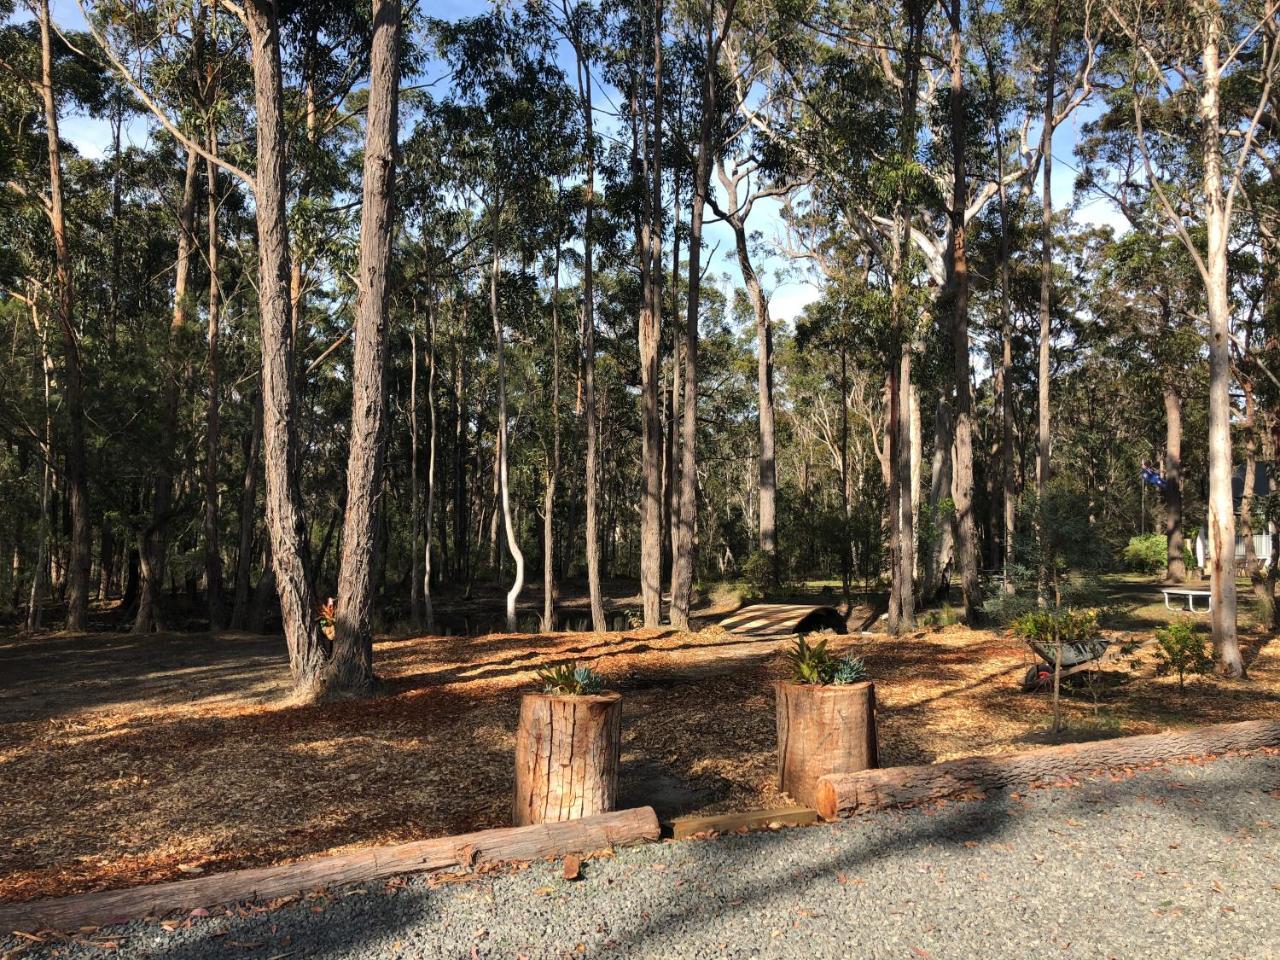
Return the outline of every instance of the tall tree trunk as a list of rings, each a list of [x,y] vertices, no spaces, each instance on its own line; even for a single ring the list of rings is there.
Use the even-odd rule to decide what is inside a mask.
[[[249,615],[250,587],[255,520],[257,513],[257,481],[263,429],[263,409],[261,394],[254,396],[253,417],[248,440],[245,446],[245,465],[242,483],[239,513],[239,534],[236,567],[235,594],[230,625],[235,629],[245,629]]]
[[[755,321],[757,345],[757,382],[759,447],[758,470],[759,522],[759,549],[769,559],[771,577],[777,578],[778,549],[776,511],[777,482],[776,475],[775,430],[773,396],[773,351],[771,322],[768,303],[758,276],[750,260],[745,222],[733,217],[730,222],[734,232],[737,260],[752,307]],[[729,198],[730,207],[738,210],[736,191],[730,191]]]
[[[1203,152],[1205,220],[1207,229],[1205,262],[1209,327],[1209,395],[1208,440],[1209,492],[1206,522],[1211,563],[1211,626],[1219,673],[1227,677],[1244,677],[1245,667],[1238,643],[1235,553],[1235,523],[1232,494],[1230,327],[1228,245],[1230,213],[1224,197],[1219,92],[1220,72],[1219,49],[1222,27],[1222,9],[1215,3],[1207,3],[1205,13],[1205,40],[1203,50],[1203,84],[1199,107]]]
[[[363,177],[363,193],[358,271],[359,286],[354,331],[355,347],[352,374],[352,414],[347,475],[347,499],[342,538],[332,656],[324,674],[327,695],[366,695],[373,690],[371,612],[376,591],[374,565],[375,535],[380,508],[386,424],[385,370],[389,292],[395,220],[395,189],[399,80],[400,0],[372,0],[373,32]]]
[[[177,455],[180,382],[185,366],[180,356],[188,317],[188,284],[194,241],[194,226],[198,176],[198,155],[188,149],[182,198],[179,210],[174,299],[168,336],[161,434],[158,439],[159,453],[154,483],[151,518],[139,535],[142,574],[138,609],[133,626],[133,633],[147,633],[154,629],[163,629],[161,601],[168,543],[168,527],[172,510]]]
[[[600,632],[607,628],[602,597],[598,505],[599,460],[598,451],[598,412],[595,394],[595,347],[594,268],[595,142],[593,128],[592,84],[590,68],[581,39],[575,31],[574,36],[579,91],[583,114],[586,148],[583,251],[583,377],[584,381],[586,449],[585,454],[585,548],[588,576],[589,598],[593,630]]]
[[[561,237],[558,232],[556,239],[556,249],[552,287],[551,317],[552,321],[552,379],[551,412],[553,436],[547,471],[544,499],[543,601],[542,631],[547,632],[554,631],[556,599],[554,516],[556,492],[560,470],[561,448],[560,411],[560,324],[558,311],[560,292],[560,265]]]
[[[911,345],[906,324],[907,264],[910,213],[907,204],[905,183],[900,183],[894,205],[891,260],[892,290],[890,306],[892,338],[889,354],[888,401],[889,410],[888,455],[890,466],[889,503],[891,571],[891,590],[888,625],[891,634],[915,626],[914,570],[915,540],[910,484],[911,471],[910,396]],[[901,109],[898,150],[903,162],[915,156],[917,145],[917,119],[918,81],[925,12],[919,0],[907,0],[905,5],[909,28],[908,48],[901,89]]]
[[[471,579],[469,523],[469,502],[466,464],[468,459],[467,424],[469,416],[467,402],[467,371],[466,358],[455,345],[454,405],[456,414],[455,429],[454,498],[454,528],[456,575],[458,581],[469,584]],[[468,322],[465,299],[462,305],[462,324],[465,331]]]
[[[1004,146],[998,119],[994,123],[996,134],[998,189],[998,206],[1000,230],[1000,260],[999,267],[1001,334],[1000,388],[1001,418],[1000,451],[1003,525],[1001,563],[1003,592],[1011,594],[1015,590],[1010,568],[1015,561],[1016,488],[1015,481],[1014,414],[1012,370],[1012,315],[1010,285],[1011,242],[1008,218],[1007,190],[1004,181]]]
[[[1059,35],[1059,4],[1054,0],[1050,15],[1049,54],[1045,72],[1046,85],[1042,125],[1042,212],[1041,235],[1041,276],[1039,312],[1038,389],[1038,452],[1036,465],[1037,497],[1036,521],[1039,546],[1039,588],[1043,596],[1048,587],[1052,562],[1048,533],[1045,527],[1044,507],[1050,468],[1051,444],[1050,421],[1050,362],[1053,253],[1053,210],[1051,190],[1053,134]]]
[[[510,497],[508,427],[503,326],[499,312],[498,285],[501,264],[495,222],[493,251],[490,282],[490,308],[494,330],[497,380],[498,418],[496,444],[496,457],[501,513],[508,548],[515,566],[514,580],[506,598],[506,618],[508,632],[515,633],[518,626],[516,609],[519,596],[524,584],[524,556],[518,543]]]
[[[257,160],[255,202],[258,230],[260,335],[262,359],[263,441],[266,484],[266,518],[274,577],[296,693],[302,699],[316,695],[329,646],[319,627],[298,471],[298,441],[296,431],[296,403],[293,376],[293,332],[290,295],[291,262],[286,211],[286,138],[277,12],[274,0],[248,0],[244,7],[250,40],[257,118]]]
[[[935,410],[934,450],[931,466],[931,479],[929,500],[931,527],[920,590],[922,601],[928,603],[935,599],[942,588],[944,571],[954,555],[954,540],[950,519],[943,516],[945,500],[952,496],[954,484],[953,477],[955,444],[951,406],[945,398],[940,398]]]
[[[432,549],[435,527],[435,510],[437,453],[438,449],[438,425],[435,399],[437,358],[436,339],[436,294],[433,286],[428,306],[428,375],[427,398],[429,441],[426,485],[427,491],[424,528],[422,589],[424,621],[427,631],[435,631],[434,609],[432,599],[433,560]]]
[[[952,240],[952,332],[956,402],[953,490],[958,560],[966,622],[973,627],[981,616],[981,597],[978,573],[978,545],[974,513],[973,436],[968,320],[969,287],[965,214],[967,199],[965,159],[966,139],[964,69],[961,0],[951,0],[950,11],[951,37],[951,74],[950,103],[953,161]]]
[[[663,0],[653,0],[653,55],[654,85],[651,117],[639,128],[647,131],[646,143],[640,145],[644,155],[643,166],[650,176],[646,221],[642,230],[641,256],[646,268],[642,271],[646,287],[639,325],[639,349],[642,419],[642,482],[640,564],[643,616],[645,627],[656,627],[661,621],[662,565],[662,494],[660,364],[663,265],[661,255],[662,213],[662,68]]]
[[[216,164],[206,160],[207,200],[207,262],[209,274],[207,333],[206,388],[206,456],[204,482],[204,506],[203,529],[207,607],[211,630],[221,626],[224,616],[222,590],[223,573],[219,539],[218,496],[218,470],[220,434],[220,362],[219,347],[221,292],[218,273],[219,263],[218,212],[220,199]],[[208,136],[209,153],[216,155],[217,147],[215,130],[211,126]]]
[[[424,619],[422,592],[423,587],[422,568],[422,555],[419,551],[421,528],[420,488],[418,475],[419,445],[417,384],[418,378],[418,346],[416,297],[413,315],[414,325],[411,332],[409,423],[410,429],[410,468],[411,528],[410,615],[411,625],[416,629],[422,626]]]
[[[1182,421],[1182,401],[1176,386],[1167,383],[1163,392],[1166,421],[1165,487],[1163,492],[1165,509],[1165,529],[1167,541],[1167,567],[1166,580],[1171,583],[1183,583],[1186,579],[1182,522],[1182,488],[1181,465]]]
[[[63,339],[64,367],[62,389],[69,427],[65,464],[65,478],[71,518],[71,538],[66,600],[67,604],[66,629],[73,632],[84,631],[87,622],[91,553],[90,508],[87,472],[82,360],[74,318],[75,295],[72,264],[64,214],[58,114],[52,76],[51,26],[48,0],[38,0],[37,9],[41,42],[41,88],[46,124],[49,170],[49,202],[47,210],[53,239],[55,284],[54,311]]]
[[[41,447],[41,479],[39,491],[39,514],[37,518],[37,550],[32,572],[26,626],[28,632],[38,631],[42,624],[43,604],[49,558],[50,529],[52,522],[50,511],[53,476],[52,464],[54,439],[53,408],[51,404],[51,392],[53,376],[53,360],[50,354],[46,329],[40,322],[35,292],[33,288],[29,306],[34,329],[40,345],[40,365],[43,389],[44,435]]]
[[[684,400],[683,407],[679,521],[676,539],[670,617],[673,626],[688,629],[697,556],[695,529],[697,522],[697,454],[698,358],[701,267],[700,262],[704,212],[708,196],[713,145],[713,119],[718,113],[716,78],[716,65],[724,31],[716,32],[714,11],[718,4],[713,0],[708,5],[704,36],[705,41],[701,99],[701,116],[689,234],[689,263],[685,337]],[[725,30],[731,20],[736,0],[726,0],[724,20]]]
[[[680,343],[681,339],[679,324],[675,320],[679,315],[680,229],[680,200],[678,186],[673,189],[674,210],[673,215],[671,280],[669,285],[671,293],[670,315],[673,319],[670,364],[671,380],[668,407],[664,488],[664,509],[666,516],[663,547],[666,583],[670,584],[674,569],[674,547],[678,523],[679,437],[680,396],[682,387]]]

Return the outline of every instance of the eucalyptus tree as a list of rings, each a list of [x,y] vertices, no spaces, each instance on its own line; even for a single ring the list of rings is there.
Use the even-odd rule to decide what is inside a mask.
[[[67,629],[78,631],[86,629],[92,555],[86,404],[85,399],[87,326],[78,319],[74,254],[67,216],[64,150],[59,133],[60,112],[69,102],[92,108],[101,105],[105,91],[101,73],[74,50],[79,37],[66,37],[55,29],[46,0],[33,4],[34,20],[27,23],[6,23],[0,33],[4,56],[0,76],[7,139],[0,159],[3,163],[5,203],[37,215],[21,221],[28,230],[43,222],[21,263],[8,260],[6,273],[19,273],[28,291],[25,300],[33,326],[47,316],[52,330],[37,331],[43,377],[56,381],[65,412],[65,439],[56,438],[52,420],[47,418],[42,442],[38,440],[46,478],[41,487],[52,481],[54,442],[63,447],[63,467],[58,478],[65,490],[70,522],[70,545],[66,579]],[[46,530],[48,499],[42,492],[41,531]],[[55,335],[60,343],[60,355],[56,362],[49,345]],[[3,4],[0,13],[7,19],[14,13],[12,4]],[[52,264],[48,271],[36,268],[38,259]],[[34,575],[39,578],[44,563],[37,563]],[[40,591],[32,589],[32,602]]]
[[[1235,521],[1231,486],[1232,456],[1230,413],[1231,296],[1227,258],[1237,199],[1254,153],[1258,129],[1280,74],[1280,45],[1263,42],[1278,8],[1273,0],[1241,0],[1224,4],[1216,0],[1197,0],[1182,7],[1156,10],[1128,0],[1106,0],[1110,20],[1127,42],[1128,63],[1118,68],[1131,87],[1136,138],[1144,163],[1144,171],[1161,210],[1192,258],[1205,290],[1209,331],[1209,495],[1207,525],[1211,558],[1212,630],[1219,673],[1232,678],[1246,674],[1236,632]],[[1153,158],[1149,136],[1184,136],[1188,151],[1196,150],[1201,179],[1194,199],[1186,204]],[[1222,90],[1235,85],[1246,85],[1253,108],[1244,110],[1244,122],[1238,137],[1222,136]],[[1169,128],[1183,110],[1193,111],[1199,128],[1188,123]],[[1260,49],[1265,55],[1246,67],[1246,55]]]
[[[374,590],[372,576],[375,529],[385,447],[386,392],[385,379],[389,292],[396,218],[395,185],[399,101],[401,12],[399,0],[373,0],[373,27],[366,125],[356,313],[351,426],[347,475],[347,496],[332,652],[326,665],[325,688],[344,693],[370,693],[373,685],[371,615]]]
[[[724,132],[728,139],[716,160],[717,179],[726,199],[722,206],[712,193],[707,197],[718,215],[733,231],[738,267],[752,307],[757,348],[758,492],[759,506],[758,543],[774,578],[778,577],[779,550],[777,526],[777,464],[774,391],[773,332],[768,299],[752,256],[748,224],[757,203],[783,200],[803,184],[807,172],[787,170],[784,162],[772,177],[769,136],[752,122],[764,115],[774,123],[780,110],[785,110],[789,82],[784,65],[777,58],[790,52],[782,37],[792,27],[783,17],[772,17],[768,7],[743,12],[750,29],[738,26],[730,30],[722,49],[727,75],[727,89],[732,92],[725,111],[729,119]]]
[[[524,553],[518,541],[512,506],[504,318],[499,298],[504,259],[518,250],[524,232],[535,226],[547,179],[565,175],[573,163],[578,111],[575,98],[551,56],[551,39],[545,20],[499,10],[485,16],[434,25],[440,52],[452,70],[455,97],[444,105],[445,123],[450,135],[444,150],[455,173],[454,187],[476,204],[489,254],[488,287],[497,381],[496,468],[503,526],[516,574],[505,603],[508,629],[516,630],[516,605],[524,584]]]
[[[675,538],[670,619],[674,626],[688,627],[697,555],[694,535],[698,509],[697,458],[699,301],[701,281],[701,254],[703,219],[710,187],[710,174],[721,139],[716,134],[720,109],[718,68],[721,47],[733,21],[736,0],[709,0],[692,11],[689,30],[699,36],[703,59],[701,90],[701,117],[694,170],[693,195],[689,231],[688,286],[684,340],[684,394],[682,411],[679,520]]]

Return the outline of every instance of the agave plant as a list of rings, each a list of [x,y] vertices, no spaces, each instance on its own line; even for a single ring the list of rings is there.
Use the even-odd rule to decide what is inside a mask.
[[[839,657],[828,651],[826,638],[811,645],[804,635],[798,637],[793,648],[787,652],[786,658],[791,669],[793,682],[817,685],[845,685],[860,682],[867,678],[867,671],[863,659],[851,656]]]
[[[543,687],[544,693],[564,696],[583,695],[599,693],[603,689],[604,679],[599,673],[587,667],[574,663],[559,665],[539,672],[537,676]]]

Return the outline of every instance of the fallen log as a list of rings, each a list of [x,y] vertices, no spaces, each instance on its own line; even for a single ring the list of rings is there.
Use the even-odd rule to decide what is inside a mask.
[[[1194,729],[1043,748],[1015,754],[966,758],[929,765],[888,768],[822,777],[818,785],[816,807],[823,818],[834,819],[872,810],[918,803],[1012,786],[1055,781],[1071,776],[1117,768],[1136,767],[1182,758],[1219,754],[1231,751],[1280,746],[1280,722],[1259,720],[1199,727]]]
[[[660,826],[652,807],[638,807],[572,821],[486,830],[473,833],[361,850],[289,864],[232,871],[193,879],[14,904],[0,904],[0,931],[51,929],[66,930],[89,924],[98,925],[246,900],[267,900],[340,884],[369,881],[405,873],[457,868],[469,871],[486,864],[527,861],[606,849],[619,845],[659,839]]]
[[[739,813],[717,814],[699,816],[695,815],[676,818],[671,822],[673,840],[679,840],[708,833],[723,834],[732,833],[744,829],[757,830],[780,826],[808,826],[818,821],[817,812],[810,808],[796,807],[750,811]]]

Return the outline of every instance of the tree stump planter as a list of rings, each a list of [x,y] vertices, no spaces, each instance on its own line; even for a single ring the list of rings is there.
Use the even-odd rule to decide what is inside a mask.
[[[849,773],[878,767],[874,682],[843,685],[816,685],[781,681],[775,683],[779,781],[780,789],[802,805],[817,809],[819,778],[831,774]]]
[[[619,693],[609,692],[591,695],[527,694],[522,698],[516,740],[516,760],[513,822],[516,826],[572,820],[613,810],[617,802],[622,699]]]

